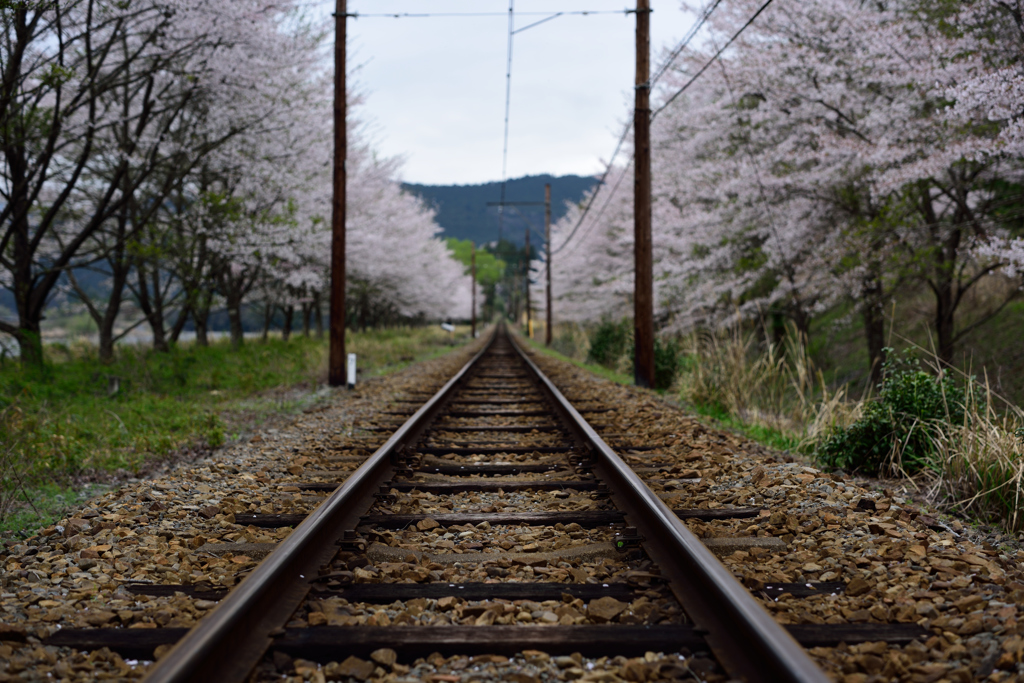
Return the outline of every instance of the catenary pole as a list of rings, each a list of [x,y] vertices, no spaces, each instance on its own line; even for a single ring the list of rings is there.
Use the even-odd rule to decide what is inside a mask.
[[[335,56],[334,129],[334,148],[333,171],[331,274],[329,374],[329,385],[334,386],[346,386],[345,328],[346,324],[345,286],[346,274],[346,170],[345,161],[347,153],[346,103],[346,50],[347,0],[336,0],[335,21],[336,25]]]
[[[546,308],[545,345],[550,347],[552,339],[552,293],[551,270],[552,249],[551,248],[551,184],[545,184],[545,223],[546,277]]]
[[[525,299],[527,335],[532,338],[532,314],[530,300],[530,264],[531,260],[530,239],[530,225],[526,221],[525,232],[525,250],[524,273],[524,291]]]
[[[651,209],[651,172],[649,80],[650,62],[650,7],[649,0],[638,0],[636,12],[636,62],[634,136],[635,152],[634,223],[635,256],[634,327],[635,353],[634,377],[636,385],[649,388],[654,386],[654,350]]]
[[[476,268],[475,243],[471,243],[471,288],[472,292],[471,297],[472,301],[471,322],[471,337],[475,339],[476,337],[476,307]]]

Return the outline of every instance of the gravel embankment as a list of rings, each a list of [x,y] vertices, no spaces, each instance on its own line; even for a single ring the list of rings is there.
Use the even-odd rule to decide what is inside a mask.
[[[798,599],[786,594],[762,602],[781,624],[915,622],[933,632],[930,638],[901,647],[878,643],[812,649],[812,655],[831,676],[843,682],[902,681],[917,683],[1015,680],[1024,673],[1024,626],[1017,624],[1024,600],[1023,550],[1013,537],[978,531],[884,490],[868,490],[855,478],[831,475],[729,433],[711,429],[649,392],[614,384],[536,352],[532,357],[573,402],[593,401],[616,408],[595,418],[610,444],[658,445],[657,453],[622,450],[628,463],[637,468],[661,468],[661,472],[646,475],[649,485],[674,507],[764,506],[768,512],[758,519],[687,521],[689,528],[701,538],[742,537],[781,539],[786,545],[784,552],[755,547],[722,556],[722,561],[752,590],[773,583],[844,581],[846,592]]]
[[[651,393],[603,380],[536,352],[531,356],[577,406],[601,410],[586,417],[673,508],[765,507],[763,516],[741,520],[686,521],[695,534],[715,544],[723,562],[753,591],[774,583],[844,581],[846,591],[811,597],[760,598],[779,622],[789,624],[916,622],[933,632],[930,638],[901,647],[875,643],[811,650],[814,657],[834,679],[850,683],[893,680],[920,683],[1015,679],[1024,672],[1018,610],[1024,601],[1023,553],[1012,539],[963,527],[890,492],[867,489],[854,478],[830,475],[730,434],[712,429]],[[245,527],[235,523],[238,513],[306,513],[325,497],[296,489],[290,482],[342,479],[388,435],[361,428],[383,423],[400,424],[401,417],[378,412],[412,407],[400,401],[422,400],[470,357],[470,348],[362,385],[355,393],[341,391],[277,429],[269,429],[155,479],[130,484],[97,499],[26,542],[8,543],[0,552],[0,680],[137,680],[147,665],[106,651],[79,653],[40,645],[40,639],[62,628],[154,628],[191,626],[216,603],[184,596],[151,597],[129,594],[126,583],[191,584],[230,589],[291,530]],[[669,593],[641,566],[602,550],[611,541],[610,531],[569,525],[534,527],[488,524],[446,527],[430,520],[411,528],[372,532],[367,557],[340,552],[331,571],[355,583],[511,581],[573,583],[624,581],[648,591],[631,603],[571,600],[523,601],[410,600],[386,606],[333,599],[307,600],[289,625],[378,625],[512,624],[675,623],[681,615]],[[514,657],[440,657],[401,663],[385,648],[371,658],[319,665],[297,659],[263,671],[262,678],[282,680],[468,681],[477,680],[556,681],[721,680],[712,661],[654,653],[640,658],[554,657],[536,650]],[[426,515],[511,510],[561,512],[608,510],[608,500],[585,491],[503,491],[446,495],[398,492],[373,512]],[[538,447],[558,444],[559,434],[543,432],[516,436]],[[502,553],[501,560],[458,562],[453,553]],[[435,443],[452,445],[467,433],[434,431]],[[427,456],[423,465],[454,464],[456,458]],[[451,427],[476,424],[475,418],[445,418]],[[538,461],[541,457],[512,455],[503,462]],[[729,538],[749,539],[740,550],[731,549]],[[440,475],[419,474],[423,481],[441,480]]]

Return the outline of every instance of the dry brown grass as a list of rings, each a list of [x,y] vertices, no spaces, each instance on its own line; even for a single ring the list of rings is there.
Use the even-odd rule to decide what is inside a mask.
[[[1013,532],[1024,530],[1024,419],[1024,411],[996,396],[987,381],[983,385],[974,381],[974,391],[969,391],[963,424],[943,424],[935,433],[936,456],[931,468],[924,476],[924,483],[931,498],[943,507],[989,523],[996,523]]]
[[[735,327],[719,334],[703,332],[690,335],[684,340],[684,349],[690,359],[689,368],[679,382],[683,398],[697,405],[718,406],[744,422],[772,429],[800,441],[814,438],[836,425],[845,425],[857,418],[859,404],[849,404],[846,385],[834,389],[830,388],[822,373],[814,367],[797,335],[790,333],[782,344],[766,342],[749,330]]]
[[[799,441],[804,451],[813,452],[815,444],[839,428],[849,427],[862,416],[870,397],[851,401],[846,384],[832,389],[810,361],[792,333],[784,346],[763,342],[752,332],[734,328],[722,334],[698,333],[684,339],[684,348],[692,361],[680,381],[681,397],[699,405],[717,405],[746,424],[767,427]],[[899,447],[894,447],[890,471],[925,493],[939,507],[989,523],[996,523],[1013,532],[1024,530],[1024,411],[997,395],[987,381],[979,382],[961,372],[961,381],[968,385],[963,422],[942,421],[930,427],[936,454],[923,471],[912,478],[903,473]],[[931,360],[932,369],[938,372],[936,358],[925,349],[917,348],[918,355]]]

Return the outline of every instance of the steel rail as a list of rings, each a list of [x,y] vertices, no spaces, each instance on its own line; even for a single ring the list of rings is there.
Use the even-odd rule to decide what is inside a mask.
[[[826,683],[829,679],[790,634],[774,620],[771,616],[669,508],[604,441],[525,352],[510,334],[510,341],[567,423],[596,458],[595,471],[599,478],[608,484],[614,501],[625,512],[628,523],[636,527],[645,538],[643,548],[668,579],[683,608],[699,628],[707,631],[707,640],[721,663],[731,674],[749,681],[817,683]]]
[[[144,680],[148,683],[218,682],[229,683],[245,681],[271,644],[273,635],[285,624],[310,589],[309,580],[317,576],[319,568],[331,560],[338,549],[336,542],[346,530],[355,528],[364,509],[369,509],[377,488],[393,474],[392,456],[415,442],[476,364],[492,346],[497,335],[496,329],[479,352],[468,362],[284,540],[265,560],[163,657],[153,665]]]

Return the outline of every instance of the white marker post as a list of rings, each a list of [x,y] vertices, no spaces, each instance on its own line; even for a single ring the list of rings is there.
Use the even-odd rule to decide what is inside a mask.
[[[353,353],[349,353],[347,356],[348,360],[347,373],[347,389],[354,389],[356,382],[357,354]]]
[[[446,331],[450,333],[450,344],[454,344],[454,337],[455,325],[445,322],[441,322],[441,328]]]

